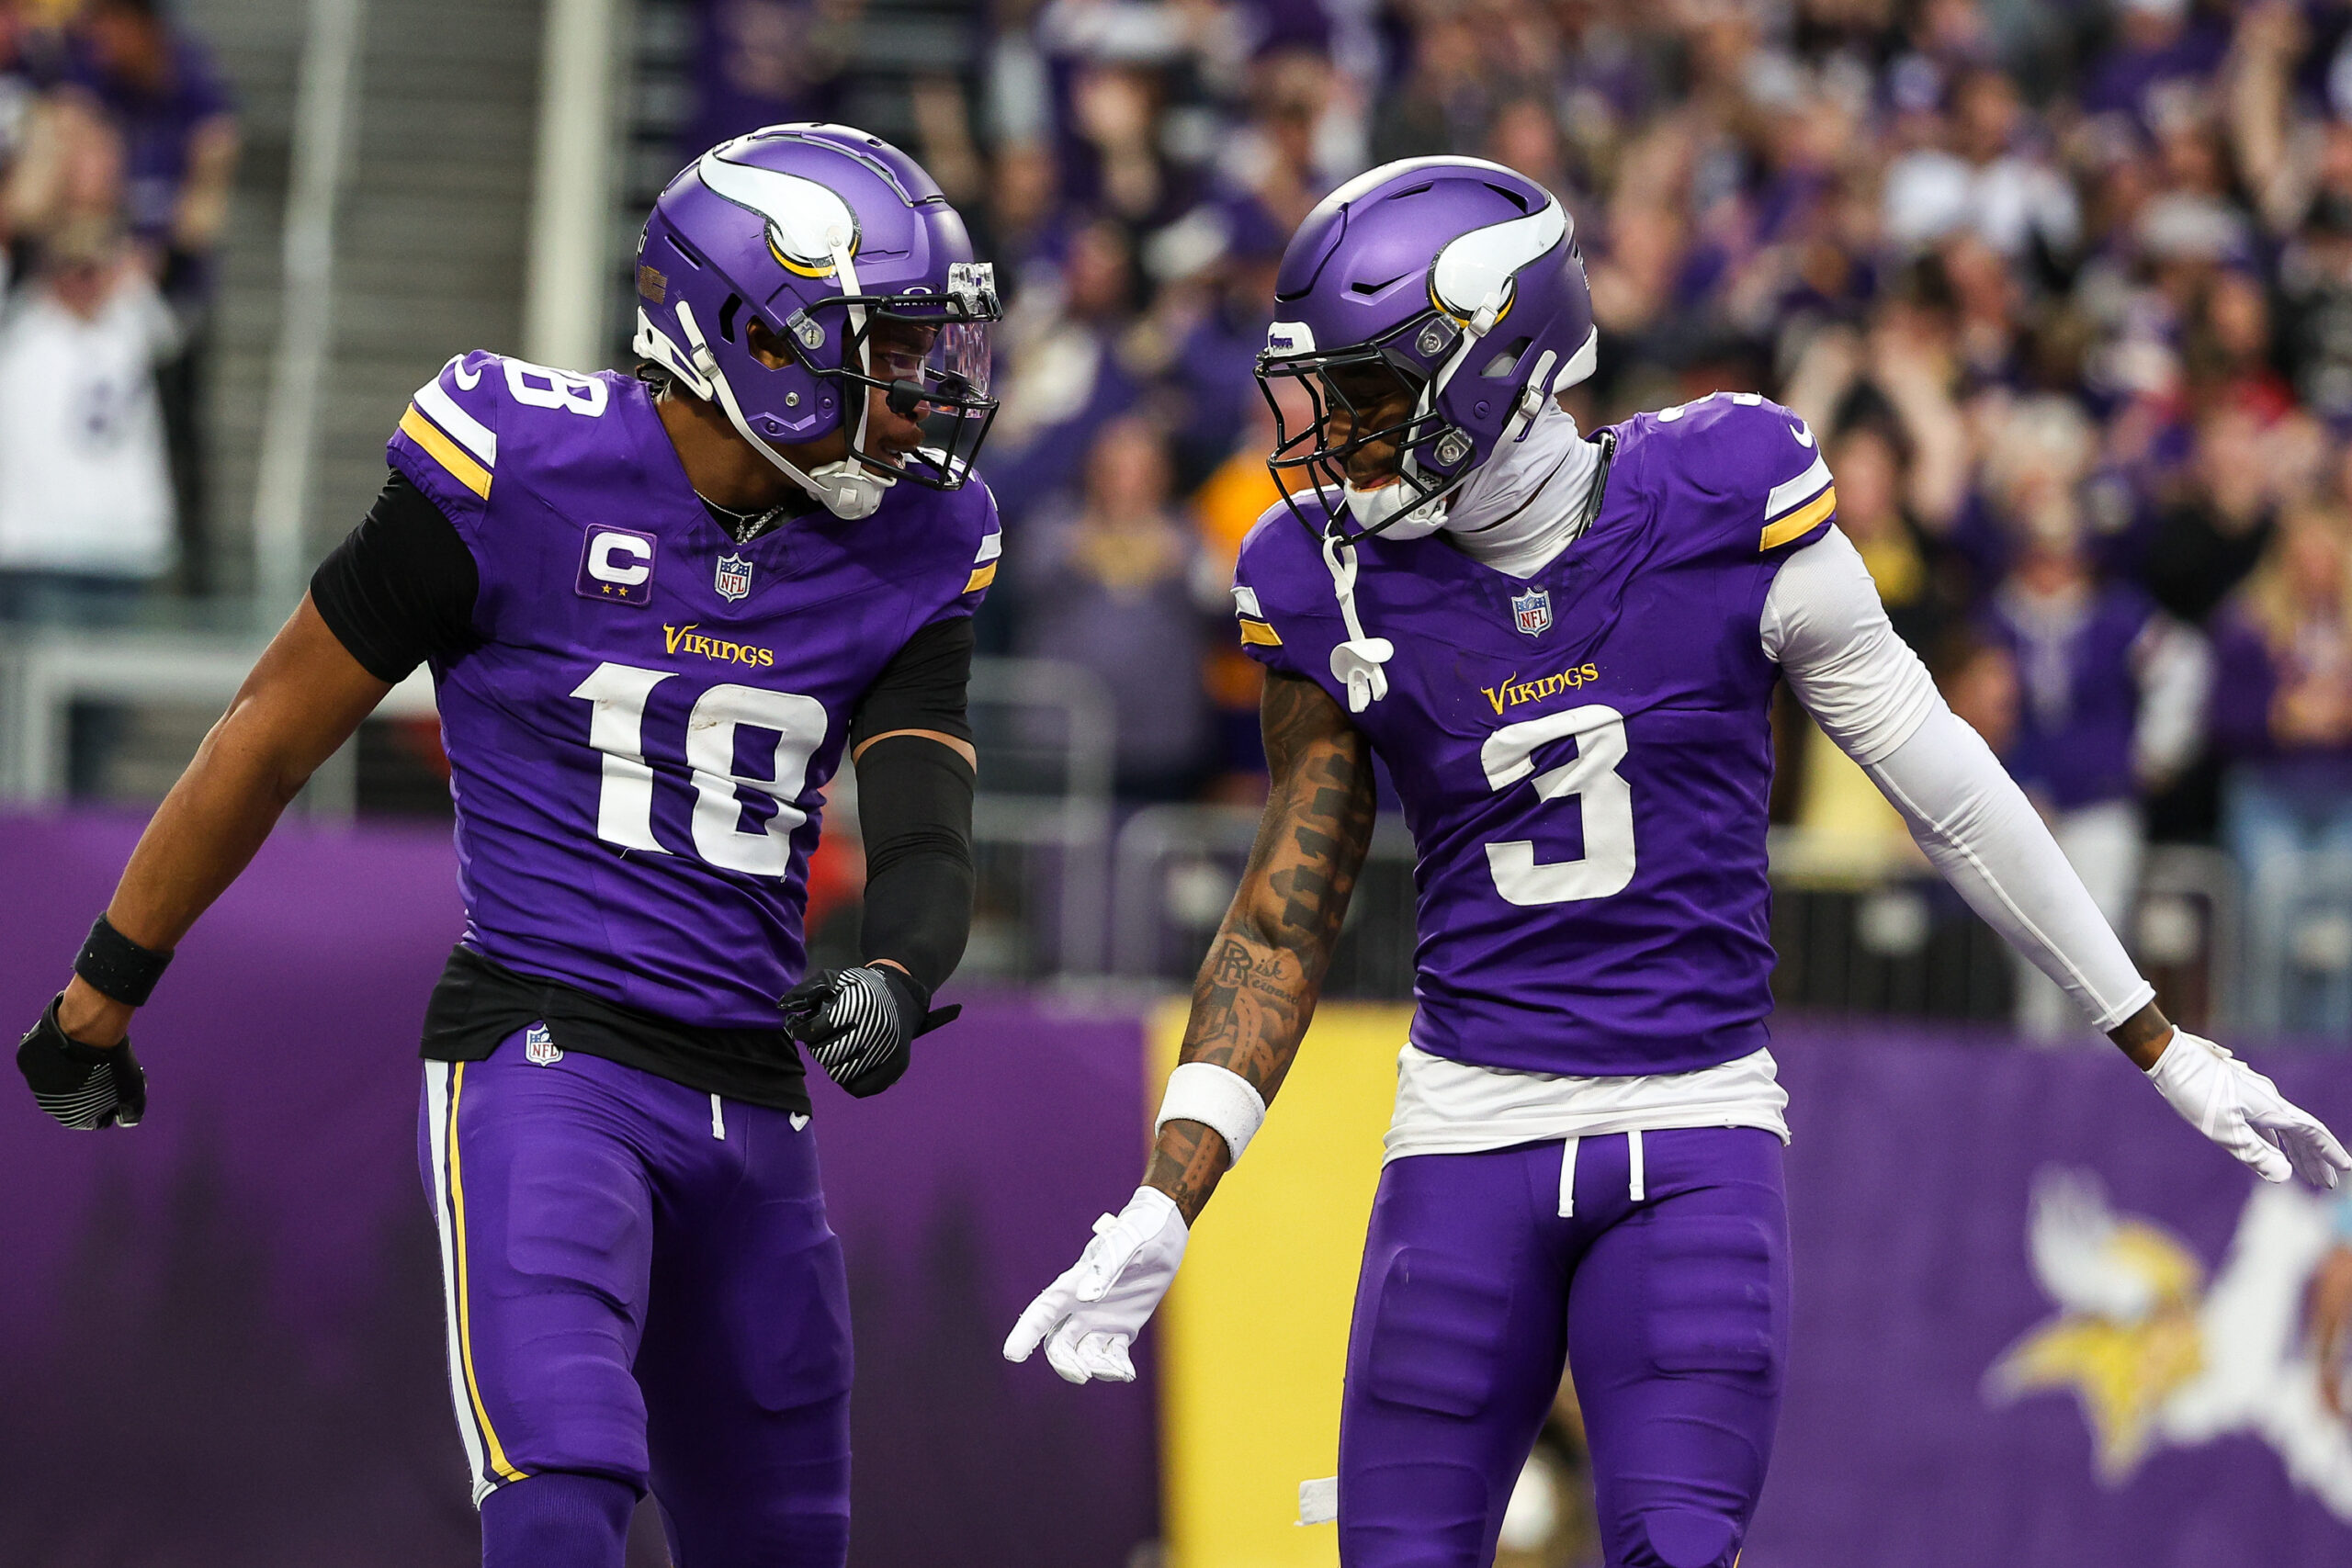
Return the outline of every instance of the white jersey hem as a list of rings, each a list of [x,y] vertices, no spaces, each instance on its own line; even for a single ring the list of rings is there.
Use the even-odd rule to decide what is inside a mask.
[[[1577,1077],[1493,1068],[1437,1056],[1408,1043],[1399,1053],[1396,1105],[1385,1140],[1384,1162],[1420,1155],[1480,1153],[1531,1143],[1632,1132],[1702,1127],[1751,1127],[1771,1133],[1785,1144],[1791,1139],[1784,1114],[1789,1097],[1777,1081],[1777,1066],[1767,1048],[1722,1065],[1690,1072],[1623,1077]]]

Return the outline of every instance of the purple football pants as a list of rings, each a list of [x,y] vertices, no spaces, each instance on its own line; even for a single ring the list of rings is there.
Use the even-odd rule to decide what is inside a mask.
[[[1407,1156],[1386,1165],[1375,1199],[1352,1322],[1340,1441],[1340,1548],[1344,1568],[1483,1568],[1491,1562],[1506,1504],[1568,1362],[1588,1427],[1602,1537],[1610,1568],[1731,1568],[1754,1509],[1771,1450],[1786,1351],[1791,1293],[1781,1142],[1763,1130],[1711,1128],[1643,1133],[1637,1168],[1628,1134],[1586,1137],[1575,1146],[1572,1215],[1562,1215],[1564,1145],[1556,1141],[1486,1153]]]
[[[847,1554],[852,1349],[841,1247],[826,1223],[813,1134],[785,1112],[714,1099],[631,1067],[574,1052],[537,1066],[517,1033],[481,1063],[428,1063],[419,1137],[422,1172],[439,1223],[448,1317],[452,1392],[479,1502],[496,1487],[545,1472],[574,1472],[615,1479],[659,1498],[680,1568],[756,1562],[795,1568],[840,1568]]]

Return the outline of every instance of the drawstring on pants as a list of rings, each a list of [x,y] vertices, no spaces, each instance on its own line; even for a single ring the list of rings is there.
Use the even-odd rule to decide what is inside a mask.
[[[1575,1179],[1580,1137],[1573,1136],[1564,1139],[1557,1213],[1561,1217],[1573,1217]],[[1628,1194],[1631,1202],[1639,1203],[1646,1198],[1645,1149],[1641,1129],[1627,1132],[1629,1173]]]

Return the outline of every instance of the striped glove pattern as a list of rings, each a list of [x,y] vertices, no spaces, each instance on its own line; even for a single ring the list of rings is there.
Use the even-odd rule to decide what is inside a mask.
[[[805,1046],[838,1086],[860,1099],[883,1091],[901,1077],[910,1063],[911,1040],[957,1017],[960,1006],[930,1010],[927,998],[913,980],[897,968],[862,966],[813,973],[782,1000],[786,1030]]]
[[[58,999],[53,999],[34,1027],[21,1038],[17,1061],[40,1109],[71,1130],[97,1130],[111,1126],[134,1127],[143,1117],[146,1102],[146,1080],[127,1039],[112,1049],[92,1046],[67,1037],[57,1022]]]

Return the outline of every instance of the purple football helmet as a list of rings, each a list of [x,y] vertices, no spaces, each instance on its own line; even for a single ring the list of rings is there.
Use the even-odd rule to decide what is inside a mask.
[[[723,410],[740,434],[840,517],[867,517],[900,477],[938,489],[959,488],[993,418],[989,331],[1001,313],[990,265],[975,263],[966,226],[928,175],[909,156],[883,141],[846,127],[811,122],[770,126],[711,149],[674,177],[658,199],[639,241],[637,352]],[[867,446],[868,391],[880,387],[899,414],[922,418],[929,444],[897,462]],[[776,447],[820,439],[847,423],[848,457],[805,472]],[[753,320],[790,349],[794,361],[777,368],[761,363],[748,346]]]
[[[1344,492],[1358,532],[1376,533],[1398,525],[1434,525],[1448,498],[1505,443],[1523,436],[1544,400],[1592,374],[1598,346],[1588,282],[1568,215],[1544,187],[1505,166],[1467,157],[1426,157],[1385,164],[1340,186],[1312,210],[1284,251],[1275,285],[1274,316],[1256,373],[1275,412],[1277,446],[1269,462],[1286,498],[1302,487],[1284,470],[1302,470],[1314,485],[1329,488],[1328,520],[1299,517],[1318,531],[1340,531]],[[1393,443],[1398,454],[1398,481],[1368,492],[1348,491],[1345,469],[1348,457],[1375,443]],[[1366,377],[1410,395],[1407,416],[1373,428],[1342,386],[1365,387]],[[1286,416],[1272,383],[1286,377],[1304,387],[1313,419],[1304,429]]]

